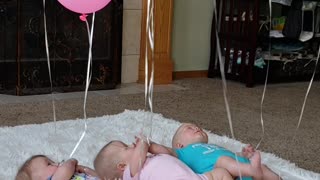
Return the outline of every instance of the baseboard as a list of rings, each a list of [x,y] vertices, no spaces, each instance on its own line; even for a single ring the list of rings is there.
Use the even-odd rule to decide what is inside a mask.
[[[208,77],[208,71],[206,70],[201,70],[197,71],[181,71],[173,72],[173,78],[174,80],[188,78],[195,78]]]

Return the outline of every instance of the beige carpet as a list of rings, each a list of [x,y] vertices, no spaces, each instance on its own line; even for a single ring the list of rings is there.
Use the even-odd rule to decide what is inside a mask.
[[[264,117],[265,137],[260,147],[262,151],[273,153],[298,165],[299,167],[320,173],[320,136],[317,134],[320,127],[319,115],[320,101],[320,87],[319,82],[315,82],[310,93],[303,119],[295,140],[293,142],[293,134],[298,121],[301,108],[308,84],[307,82],[301,83],[279,84],[268,85],[263,112]],[[185,87],[187,90],[181,90],[155,93],[154,98],[154,112],[161,113],[166,117],[185,122],[194,122],[218,135],[230,135],[229,125],[226,117],[226,113],[221,88],[221,81],[218,79],[204,79],[188,79],[173,82],[176,84]],[[260,108],[260,102],[263,86],[257,86],[253,88],[247,88],[242,84],[230,81],[228,83],[228,92],[236,139],[246,143],[257,144],[261,137]],[[52,121],[52,111],[51,102],[34,102],[32,103],[20,104],[14,103],[10,104],[0,105],[0,121],[2,126],[13,126],[23,124],[40,123]],[[123,112],[124,109],[144,109],[144,94],[128,94],[126,95],[104,96],[89,96],[87,107],[88,116],[93,117]],[[57,119],[59,120],[83,118],[82,106],[83,100],[79,98],[63,100],[56,101],[57,109]]]

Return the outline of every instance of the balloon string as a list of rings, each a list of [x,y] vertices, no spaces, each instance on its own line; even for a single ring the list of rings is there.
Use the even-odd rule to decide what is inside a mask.
[[[315,66],[312,77],[309,83],[307,91],[305,95],[303,104],[301,110],[298,123],[296,129],[294,133],[293,139],[295,139],[295,137],[300,126],[302,119],[305,108],[306,103],[311,87],[313,83],[314,77],[316,73],[317,68],[319,59],[320,57],[320,44],[319,46],[318,53],[316,61]]]
[[[151,75],[149,85],[149,93],[148,91],[149,98],[148,96],[149,102],[149,106],[150,112],[154,113],[153,112],[153,103],[154,77],[154,15],[154,0],[151,0],[150,7],[150,15],[149,24],[148,29],[149,27],[149,42],[151,50]],[[153,116],[151,113],[149,118],[150,124],[150,128],[149,135],[146,137],[152,139],[153,123]]]
[[[155,2],[151,1],[150,6],[150,16],[148,30],[149,40],[151,51],[151,75],[149,85],[149,93],[148,91],[149,98],[148,96],[149,104],[149,108],[152,113],[153,111],[153,96],[154,78],[154,22],[153,15],[154,3]]]
[[[264,87],[261,99],[260,108],[260,120],[262,131],[261,139],[260,140],[256,146],[255,150],[256,149],[258,149],[264,139],[265,133],[264,121],[263,116],[263,107],[265,96],[266,91],[267,87],[269,72],[269,67],[270,61],[267,62],[267,67],[265,80]],[[272,18],[272,0],[269,0],[269,16],[270,22]],[[271,50],[271,39],[269,36],[269,43],[268,50],[269,56],[270,58]],[[271,30],[271,22],[269,24],[269,30]]]
[[[146,36],[145,39],[145,109],[148,109],[148,88],[149,78],[148,74],[149,76],[149,72],[148,69],[149,71],[148,65],[149,67],[148,58],[148,36]],[[147,8],[146,25],[146,32],[148,35],[149,25],[149,13],[150,15],[149,8],[150,0],[148,0],[147,3]]]
[[[46,2],[47,1],[43,0],[43,18],[44,22],[45,40],[46,57],[47,59],[48,71],[50,83],[51,97],[53,112],[53,118],[55,126],[55,134],[56,132],[56,110],[54,97],[53,90],[53,86],[51,73],[50,58],[49,49],[48,40],[47,29],[46,14],[46,10],[45,6]]]
[[[145,59],[145,108],[151,112],[153,112],[153,99],[154,79],[154,29],[153,14],[154,4],[153,0],[148,0],[147,5],[146,29]],[[150,127],[149,136],[146,137],[150,137],[152,134],[152,114],[150,114],[151,118],[145,118],[145,120],[143,124],[143,127],[145,127],[145,121],[150,120],[149,123],[151,124],[147,125]],[[149,51],[149,46],[150,44],[151,54],[151,65],[150,80],[149,77],[149,56],[148,49]],[[140,131],[143,132],[143,129]]]
[[[218,33],[218,29],[216,24],[215,34],[216,38],[216,43],[217,47],[216,48],[216,52],[218,53],[218,57],[220,69],[221,77],[222,81],[223,95],[226,109],[227,113],[227,116],[229,124],[231,135],[234,140],[235,138],[233,128],[232,120],[230,110],[230,108],[227,96],[227,85],[225,75],[224,67],[224,63],[222,60],[221,50],[219,38]],[[216,4],[216,0],[212,1],[214,2],[213,9],[214,7],[214,15],[215,21],[217,24],[217,13]]]
[[[152,115],[153,109],[153,95],[154,73],[154,33],[153,14],[154,4],[153,0],[148,0],[147,3],[147,8],[146,25],[146,29],[145,50],[145,109],[149,110],[152,113],[145,113],[145,117],[141,131],[141,135],[143,136],[145,127],[150,127],[150,130],[147,136],[147,139],[151,139],[152,133],[152,129],[153,119],[152,121],[153,113]],[[148,47],[148,43],[149,43],[151,51],[151,70],[150,81],[149,78],[149,68]],[[140,158],[139,170],[140,169],[141,169],[143,165]],[[146,125],[147,120],[149,120],[150,125]],[[141,148],[141,153],[143,152],[143,148]]]
[[[84,130],[80,138],[74,148],[69,157],[71,158],[75,152],[85,136],[87,131],[87,117],[86,110],[87,96],[90,83],[92,74],[92,45],[94,28],[95,14],[96,13],[93,13],[92,20],[91,31],[87,20],[85,20],[88,33],[89,43],[89,53],[88,58],[87,73],[86,84],[84,102],[83,106],[84,116]]]
[[[153,10],[154,6],[152,1],[148,0],[147,5],[147,10],[146,29],[146,35],[147,33],[146,40],[146,44],[145,49],[146,47],[145,54],[145,108],[153,112],[153,107],[152,103],[154,79],[154,33],[153,14]],[[151,69],[150,80],[149,77],[149,67],[148,48],[148,41],[150,46],[151,52]]]
[[[223,95],[226,109],[227,113],[227,116],[229,124],[231,135],[234,140],[235,138],[233,129],[233,125],[231,115],[230,108],[227,96],[227,85],[225,75],[224,67],[224,63],[222,60],[221,50],[219,37],[218,34],[219,28],[217,15],[216,0],[213,0],[213,9],[214,15],[213,13],[213,18],[215,18],[215,24],[216,22],[215,28],[217,28],[213,31],[215,31],[216,43],[216,51],[218,55],[219,64],[221,77],[222,81]],[[237,156],[235,156],[237,164],[239,176],[240,180],[242,180],[242,174],[239,167],[239,161]]]
[[[264,138],[265,134],[264,122],[263,115],[263,107],[265,96],[267,86],[269,70],[269,62],[268,60],[267,65],[266,77],[265,80],[264,87],[261,99],[260,108],[260,120],[262,131],[261,139],[260,140],[256,146],[255,150],[256,149],[258,149]]]

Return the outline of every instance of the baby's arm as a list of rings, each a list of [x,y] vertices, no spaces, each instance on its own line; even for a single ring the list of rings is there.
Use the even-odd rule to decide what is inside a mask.
[[[75,172],[77,164],[78,163],[76,159],[70,159],[66,161],[61,165],[60,165],[52,177],[52,180],[70,180]]]
[[[133,177],[140,171],[144,164],[147,157],[148,150],[149,146],[147,142],[146,141],[136,137],[136,142],[134,150],[129,163],[130,167],[131,176]]]
[[[168,154],[176,157],[177,156],[175,152],[172,148],[167,147],[163,145],[158,144],[154,142],[151,142],[149,149],[149,152],[153,154]]]

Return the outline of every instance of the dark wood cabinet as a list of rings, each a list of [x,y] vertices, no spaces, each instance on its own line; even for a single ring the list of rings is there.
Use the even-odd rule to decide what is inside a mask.
[[[212,21],[211,40],[211,54],[208,75],[210,77],[219,76],[220,70],[217,53],[216,34],[217,32],[219,39],[224,71],[227,79],[231,79],[245,83],[247,87],[252,87],[257,83],[264,83],[266,78],[267,70],[269,73],[268,82],[282,82],[306,80],[310,80],[315,68],[320,41],[320,34],[319,30],[320,22],[320,2],[313,1],[314,4],[308,4],[312,1],[305,1],[306,5],[301,7],[302,13],[296,17],[289,17],[290,11],[291,6],[278,3],[272,3],[272,20],[270,20],[268,0],[217,0],[217,18],[218,22],[217,24],[214,17]],[[300,37],[296,38],[289,37],[287,33],[285,37],[282,32],[273,27],[271,33],[269,28],[270,22],[274,27],[277,19],[285,19],[287,23],[288,17],[293,22],[297,19],[302,20],[300,29],[296,32],[301,32]],[[320,69],[317,69],[316,79],[320,79],[319,75]],[[306,34],[311,36],[307,39],[300,38]],[[270,64],[268,71],[266,63]],[[293,0],[295,3],[302,0]],[[295,27],[291,23],[289,27]],[[283,36],[278,38],[278,34]]]
[[[43,6],[42,1],[34,0],[5,0],[0,2],[0,93],[23,95],[34,94],[50,93],[50,85],[45,47],[45,33],[43,17]],[[75,91],[80,91],[84,90],[87,66],[89,45],[87,28],[85,23],[79,19],[79,14],[70,11],[62,6],[55,0],[47,0],[46,5],[47,29],[50,58],[51,71],[54,91],[58,92]],[[92,76],[90,89],[110,89],[114,88],[116,84],[120,83],[121,75],[122,19],[122,0],[114,0],[100,11],[96,13],[93,42],[93,55]],[[91,14],[88,18],[91,25]]]
[[[259,16],[259,0],[217,0],[217,18],[213,15],[211,35],[211,51],[209,68],[208,73],[209,78],[220,74],[220,70],[218,57],[216,33],[217,33],[220,46],[220,51],[222,56],[223,68],[227,79],[232,79],[244,82],[248,87],[253,87],[253,68],[255,53],[257,45],[257,40]],[[217,19],[217,22],[214,20]]]

